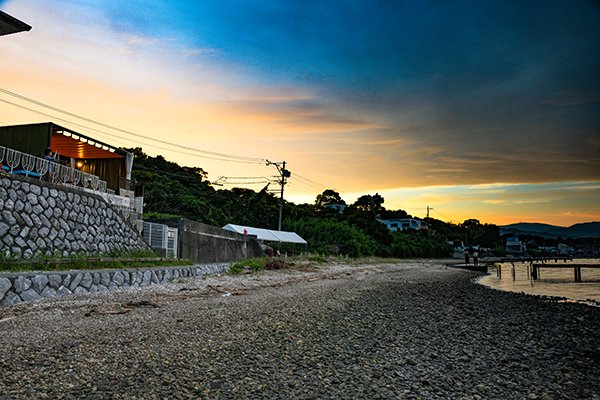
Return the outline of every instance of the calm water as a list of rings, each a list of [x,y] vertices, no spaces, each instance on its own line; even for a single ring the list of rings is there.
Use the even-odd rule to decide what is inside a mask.
[[[505,263],[498,266],[501,270],[501,277],[498,276],[496,269],[490,267],[488,276],[480,278],[479,282],[487,286],[504,291],[523,292],[528,294],[564,297],[570,300],[583,301],[592,301],[589,303],[600,307],[600,269],[582,268],[581,272],[582,282],[574,283],[574,277],[573,268],[562,268],[558,269],[540,268],[540,278],[536,281],[531,280],[528,275],[528,263],[515,263],[515,279],[513,280],[511,263]],[[567,265],[571,263],[600,265],[600,259],[583,259],[566,262],[559,261],[560,264]]]

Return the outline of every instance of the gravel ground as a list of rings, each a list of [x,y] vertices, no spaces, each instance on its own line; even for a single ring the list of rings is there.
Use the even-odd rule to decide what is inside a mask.
[[[0,398],[145,399],[213,398],[224,399],[410,399],[600,399],[600,309],[580,304],[560,303],[532,296],[496,291],[471,282],[478,274],[450,268],[431,261],[384,265],[306,267],[304,271],[278,271],[255,275],[197,278],[148,289],[47,300],[30,304],[0,307]]]

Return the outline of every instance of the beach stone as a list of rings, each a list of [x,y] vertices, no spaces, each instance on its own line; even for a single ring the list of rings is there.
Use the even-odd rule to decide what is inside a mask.
[[[33,289],[38,293],[41,293],[46,286],[49,282],[49,280],[48,276],[44,274],[39,274],[41,275],[35,275],[31,280]]]
[[[151,275],[152,277],[151,271],[148,270],[143,272],[143,276],[141,281],[140,283],[140,287],[144,287],[150,285],[151,281]]]
[[[57,291],[59,296],[64,296],[68,295],[72,293],[69,289],[68,287],[61,285],[58,289]]]
[[[100,284],[105,287],[107,287],[111,281],[111,278],[108,272],[107,273],[106,271],[101,273]]]
[[[8,223],[9,226],[15,226],[16,222],[17,222],[15,218],[10,210],[5,210],[2,212],[2,216],[5,222]]]
[[[94,285],[98,285],[100,283],[101,277],[100,273],[96,272],[94,272],[93,275],[93,283]]]
[[[11,291],[8,291],[0,302],[0,304],[5,305],[12,305],[21,303],[22,301],[18,294],[15,293]]]
[[[32,288],[29,289],[20,294],[21,299],[24,301],[30,301],[39,299],[42,297]]]
[[[0,277],[0,300],[4,298],[5,294],[9,291],[12,286],[12,284],[10,280],[8,278]]]
[[[71,274],[65,274],[63,278],[62,284],[63,286],[68,287],[70,283],[72,278]]]
[[[107,292],[108,290],[109,289],[105,286],[101,284],[100,284],[98,285],[97,286],[97,291],[100,292]]]
[[[93,278],[91,274],[89,272],[84,274],[80,282],[80,286],[86,289],[89,289],[93,282]]]
[[[73,293],[78,286],[83,278],[83,274],[81,273],[77,273],[72,280],[69,286],[69,288]]]
[[[117,271],[113,276],[112,282],[113,281],[117,286],[121,287],[119,286],[123,285],[125,279],[121,271]]]
[[[9,230],[10,229],[8,225],[2,222],[0,222],[0,237],[3,237]]]
[[[18,276],[15,280],[13,284],[13,287],[16,293],[19,294],[31,288],[31,280],[28,278],[24,276]]]
[[[88,290],[80,286],[77,286],[73,292],[73,293],[77,295],[86,294],[88,293]]]
[[[54,297],[58,296],[58,294],[57,290],[51,287],[46,287],[40,294],[41,297],[46,298]]]

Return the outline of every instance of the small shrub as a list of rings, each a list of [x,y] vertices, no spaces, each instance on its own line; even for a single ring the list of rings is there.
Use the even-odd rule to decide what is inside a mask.
[[[265,259],[248,259],[234,263],[230,265],[229,271],[234,274],[238,274],[242,272],[247,268],[253,272],[257,272],[261,271],[265,269]]]
[[[266,261],[264,268],[268,270],[273,270],[288,269],[295,264],[293,264],[293,263],[281,258],[271,258]]]
[[[312,255],[308,257],[308,261],[319,262],[319,263],[323,263],[327,261],[325,257],[321,255],[317,254],[318,255]]]

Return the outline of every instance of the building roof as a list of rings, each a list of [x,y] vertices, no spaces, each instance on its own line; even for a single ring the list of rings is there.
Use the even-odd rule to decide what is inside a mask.
[[[307,244],[306,240],[302,238],[294,232],[279,231],[253,227],[236,225],[232,224],[227,224],[222,229],[242,234],[246,234],[256,236],[259,240],[290,243]]]
[[[123,158],[127,155],[126,151],[75,131],[61,126],[51,122],[37,123],[6,126],[0,126],[0,143],[4,140],[8,140],[3,136],[8,135],[17,136],[11,140],[17,140],[24,146],[28,143],[33,141],[38,147],[44,148],[46,144],[51,145],[52,150],[58,151],[61,155],[77,159],[94,159]],[[31,148],[19,148],[13,143],[7,147],[13,147],[31,154],[38,154],[41,152]],[[42,136],[47,139],[42,143]]]
[[[32,27],[25,23],[15,18],[10,15],[0,11],[0,36],[25,31],[29,31]]]

